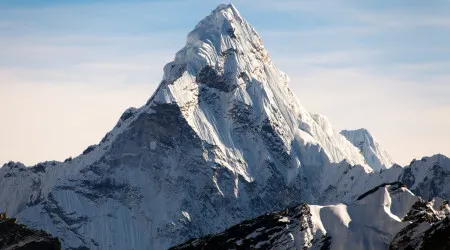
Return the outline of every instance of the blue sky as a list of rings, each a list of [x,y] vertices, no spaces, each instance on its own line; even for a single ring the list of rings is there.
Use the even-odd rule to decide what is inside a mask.
[[[97,143],[114,124],[124,109],[130,106],[140,106],[149,98],[162,77],[162,68],[184,44],[187,33],[221,1],[74,1],[0,0],[0,111],[9,120],[0,124],[0,161],[19,160],[29,164],[48,159],[61,160],[82,151],[87,145]],[[436,153],[450,154],[450,18],[450,0],[424,1],[332,1],[264,1],[233,1],[241,13],[258,31],[275,64],[292,78],[291,87],[308,110],[328,116],[336,129],[367,127],[398,162],[404,164],[415,158]]]

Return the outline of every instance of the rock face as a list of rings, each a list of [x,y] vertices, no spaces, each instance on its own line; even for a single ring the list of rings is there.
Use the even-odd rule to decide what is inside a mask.
[[[389,155],[373,137],[366,129],[359,129],[357,130],[344,130],[340,132],[343,136],[347,138],[353,145],[359,149],[361,153],[364,157],[368,165],[369,165],[376,171],[381,171],[379,170],[390,168],[394,163]]]
[[[53,237],[47,233],[43,231],[30,229],[23,225],[16,224],[16,219],[12,218],[7,218],[5,214],[1,212],[0,217],[0,249],[11,250],[61,250],[61,245],[58,239]]]
[[[446,199],[450,199],[450,186],[447,184],[450,183],[450,159],[443,155],[438,154],[431,157],[425,157],[420,160],[413,160],[410,165],[405,168],[399,179],[399,180],[407,185],[411,190],[424,198],[424,199],[429,200],[435,197],[440,197]]]
[[[410,224],[400,219],[412,213],[410,211],[421,198],[413,195],[401,182],[381,185],[360,196],[358,200],[348,205],[342,204],[326,206],[309,205],[305,204],[278,212],[265,215],[236,225],[221,233],[191,240],[181,245],[175,247],[172,249],[211,249],[215,247],[222,249],[255,249],[259,247],[265,249],[388,249],[391,241],[400,230]]]
[[[442,250],[450,248],[450,221],[448,216],[450,209],[448,205],[448,201],[444,201],[434,200],[430,202],[426,202],[420,198],[412,207],[408,213],[402,220],[411,222],[397,234],[391,243],[389,249],[393,250],[408,249],[421,249],[426,250],[442,249]]]
[[[312,243],[315,232],[313,232],[314,226],[310,209],[307,204],[302,204],[282,211],[261,216],[254,219],[245,221],[228,229],[222,233],[215,235],[211,235],[196,239],[191,240],[181,245],[176,246],[170,249],[176,250],[187,249],[209,249],[213,248],[220,249],[302,249],[310,248],[313,244]],[[313,242],[315,246],[326,250],[330,242],[330,237],[323,235],[321,239]]]
[[[126,110],[114,128],[96,145],[89,146],[80,156],[61,162],[44,162],[30,168],[15,162],[6,163],[0,170],[0,208],[30,227],[43,229],[60,238],[64,249],[164,249],[192,238],[219,232],[237,223],[269,212],[281,210],[304,201],[313,204],[351,203],[363,193],[381,183],[397,181],[403,169],[397,166],[375,173],[376,166],[370,166],[358,149],[343,136],[335,131],[324,116],[309,113],[297,100],[288,87],[289,78],[275,67],[254,28],[247,23],[233,5],[220,5],[209,16],[202,20],[188,36],[186,46],[176,53],[175,59],[164,67],[164,77],[156,91],[144,106]],[[319,209],[321,214],[333,214],[345,205],[320,209],[310,207],[311,213]],[[416,176],[415,171],[401,176],[415,183],[428,183]],[[334,231],[328,228],[321,231],[324,235]],[[373,246],[386,245],[385,241],[377,242]],[[393,219],[382,213],[380,219]],[[344,218],[329,215],[336,220]]]

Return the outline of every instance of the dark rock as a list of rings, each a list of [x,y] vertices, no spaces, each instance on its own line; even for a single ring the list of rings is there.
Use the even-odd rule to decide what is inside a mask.
[[[407,187],[406,185],[400,182],[393,182],[391,183],[384,183],[380,185],[375,187],[363,194],[358,197],[357,200],[361,200],[367,196],[371,194],[376,192],[378,189],[389,185],[389,186],[393,186],[389,188],[391,189],[389,190],[394,191],[402,187]]]
[[[211,88],[217,89],[224,92],[230,92],[237,88],[237,84],[232,81],[228,79],[232,77],[228,77],[225,75],[219,75],[216,70],[215,70],[210,66],[205,66],[207,67],[203,68],[197,76],[196,79],[197,82],[205,85]],[[230,52],[225,52],[226,54]]]
[[[96,147],[96,145],[91,145],[86,149],[84,150],[82,154],[85,155],[93,151]]]
[[[5,213],[0,213],[0,249],[23,250],[61,250],[61,245],[59,239],[53,237],[49,234],[41,230],[28,229],[25,225],[17,224],[16,219],[12,218],[7,218]]]
[[[304,231],[312,228],[311,213],[308,204],[301,204],[278,212],[266,214],[256,218],[245,221],[232,227],[221,233],[213,235],[209,235],[196,239],[192,239],[180,245],[172,247],[173,250],[180,249],[254,249],[258,248],[265,249],[269,248],[274,249],[285,249],[289,248],[290,238],[283,237],[290,234],[290,230],[295,231]],[[323,236],[319,242],[309,242],[314,243],[321,249],[329,249],[331,242],[331,238],[327,236]]]

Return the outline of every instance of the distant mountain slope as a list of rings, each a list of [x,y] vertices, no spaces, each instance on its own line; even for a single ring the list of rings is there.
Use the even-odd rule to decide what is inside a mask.
[[[364,157],[368,165],[370,165],[374,170],[378,171],[382,169],[386,169],[391,167],[394,163],[389,155],[373,137],[366,129],[360,129],[356,130],[344,130],[340,132],[343,136],[347,138],[353,145],[359,149],[361,153]]]

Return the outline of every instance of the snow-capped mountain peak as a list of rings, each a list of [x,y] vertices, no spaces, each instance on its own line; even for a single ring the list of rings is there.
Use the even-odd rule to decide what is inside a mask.
[[[161,249],[192,237],[220,231],[231,225],[263,213],[279,209],[302,200],[315,201],[319,196],[325,199],[322,188],[335,184],[317,182],[336,164],[345,160],[352,164],[360,164],[360,174],[371,172],[356,148],[332,129],[326,120],[312,115],[302,107],[288,87],[289,78],[274,66],[254,28],[245,21],[233,5],[220,5],[189,33],[185,46],[176,54],[175,59],[164,67],[164,76],[157,90],[142,108],[126,110],[117,124],[98,145],[90,146],[78,157],[63,163],[47,163],[38,168],[11,170],[7,168],[0,169],[0,202],[7,212],[21,221],[36,228],[43,228],[60,237],[64,248],[86,246],[90,248],[143,249]],[[10,193],[17,193],[17,199],[10,199]],[[135,232],[145,232],[145,237]],[[112,228],[121,228],[113,233]]]
[[[79,156],[64,162],[47,162],[28,168],[20,164],[11,163],[0,169],[0,208],[29,226],[44,229],[61,238],[63,248],[118,249],[163,249],[192,238],[221,231],[234,224],[267,212],[280,210],[303,201],[311,203],[350,201],[371,187],[392,179],[396,180],[400,170],[395,168],[387,170],[397,174],[376,175],[357,148],[334,129],[324,116],[312,114],[303,107],[288,88],[289,77],[274,66],[255,29],[246,22],[233,5],[220,5],[189,33],[186,44],[164,68],[164,76],[157,90],[143,107],[127,109],[114,128],[96,145],[90,146]]]
[[[389,154],[381,146],[374,138],[367,129],[361,128],[363,129],[351,130],[342,130],[341,134],[349,140],[353,145],[359,149],[361,153],[364,157],[368,165],[369,165],[376,171],[389,168],[394,164]]]
[[[289,81],[289,77],[274,66],[259,36],[253,27],[245,21],[232,4],[218,6],[210,15],[202,20],[188,36],[186,46],[177,53],[174,61],[164,67],[164,78],[156,92],[149,102],[149,109],[160,104],[174,104],[180,107],[181,113],[189,125],[202,140],[218,147],[227,156],[237,160],[242,159],[246,153],[235,140],[243,141],[242,132],[238,135],[235,130],[242,130],[243,125],[249,131],[259,130],[264,127],[264,133],[275,133],[270,136],[278,142],[291,157],[283,156],[282,162],[291,158],[291,162],[284,165],[292,165],[285,178],[291,180],[298,170],[293,170],[303,165],[321,165],[325,162],[339,162],[345,159],[351,163],[365,166],[364,159],[355,147],[332,129],[329,123],[308,112],[297,100],[287,86]],[[254,179],[252,166],[239,165],[231,168],[249,181]],[[308,148],[308,152],[300,152],[302,148]],[[324,155],[317,157],[310,157],[312,154]],[[297,147],[296,151],[291,147]]]

